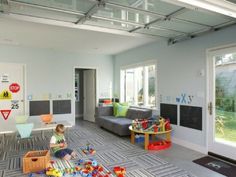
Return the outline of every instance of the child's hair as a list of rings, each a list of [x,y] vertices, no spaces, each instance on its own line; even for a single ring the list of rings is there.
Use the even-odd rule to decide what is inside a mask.
[[[55,131],[59,133],[64,133],[65,129],[64,125],[62,124],[58,124],[56,127]]]

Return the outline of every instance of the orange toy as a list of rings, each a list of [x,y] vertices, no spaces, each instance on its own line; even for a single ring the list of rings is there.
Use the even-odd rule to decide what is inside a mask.
[[[51,123],[53,118],[52,114],[45,114],[40,116],[42,121],[43,122],[47,124]]]
[[[117,166],[113,168],[113,170],[117,177],[124,177],[126,173],[126,169],[123,167]]]

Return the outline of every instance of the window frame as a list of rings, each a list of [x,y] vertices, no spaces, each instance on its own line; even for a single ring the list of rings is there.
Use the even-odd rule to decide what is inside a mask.
[[[146,66],[155,65],[155,106],[146,105],[148,104],[148,100],[149,96],[146,97],[144,93],[144,105],[141,106],[137,105],[132,105],[130,106],[138,107],[147,108],[151,109],[156,110],[158,109],[158,105],[159,101],[158,96],[158,75],[157,60],[150,60],[148,61],[142,62],[129,65],[127,65],[120,67],[120,100],[121,102],[125,102],[126,101],[125,96],[126,98],[125,89],[125,78],[124,80],[125,72],[126,70],[141,67],[142,67],[144,71]],[[145,74],[144,72],[143,83],[143,89],[145,88],[144,83],[145,85]]]

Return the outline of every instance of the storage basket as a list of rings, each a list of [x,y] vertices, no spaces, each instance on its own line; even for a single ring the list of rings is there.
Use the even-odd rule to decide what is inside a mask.
[[[23,172],[24,174],[34,172],[38,172],[46,169],[47,167],[47,165],[50,160],[50,152],[47,150],[43,150],[45,151],[29,151],[28,154],[27,152],[23,158]]]

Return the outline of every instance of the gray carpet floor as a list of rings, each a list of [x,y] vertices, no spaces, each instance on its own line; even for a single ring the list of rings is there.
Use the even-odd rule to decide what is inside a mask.
[[[129,142],[129,138],[122,138],[104,130],[91,123],[81,121],[73,128],[69,132],[66,137],[70,147],[78,152],[78,159],[85,159],[89,157],[82,153],[81,148],[85,146],[88,143],[92,144],[96,150],[94,157],[97,161],[109,170],[112,171],[114,166],[121,166],[126,167],[127,171],[126,177],[195,177],[194,175],[158,157],[158,153],[154,151],[145,151],[142,146],[134,145]],[[46,132],[43,138],[40,133],[33,134],[31,139],[26,140],[22,140],[18,143],[14,136],[7,136],[6,138],[5,145],[1,147],[0,156],[0,177],[16,177],[29,176],[27,175],[23,175],[22,170],[22,158],[27,151],[48,149],[48,145],[52,132]],[[33,175],[37,177],[41,175]],[[74,160],[75,163],[78,160]]]

